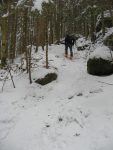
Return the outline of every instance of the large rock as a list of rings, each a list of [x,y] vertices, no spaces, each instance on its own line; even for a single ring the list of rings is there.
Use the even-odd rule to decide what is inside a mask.
[[[104,47],[97,48],[90,56],[87,62],[87,70],[89,74],[96,75],[108,75],[113,73],[113,65],[112,60],[111,53],[109,48],[104,46]]]
[[[57,74],[55,73],[48,73],[44,78],[40,78],[35,81],[35,83],[42,84],[40,85],[45,85],[57,79]]]

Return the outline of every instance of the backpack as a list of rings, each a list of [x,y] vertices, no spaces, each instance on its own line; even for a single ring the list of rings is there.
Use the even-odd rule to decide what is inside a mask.
[[[75,39],[71,36],[68,35],[65,40],[66,43],[70,45],[74,45]]]
[[[71,35],[70,37],[70,44],[73,45],[74,45],[75,40]]]

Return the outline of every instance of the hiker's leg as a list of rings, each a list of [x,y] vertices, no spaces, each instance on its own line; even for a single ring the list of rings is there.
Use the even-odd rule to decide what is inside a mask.
[[[72,46],[70,44],[70,57],[74,57],[73,56]]]
[[[68,54],[68,47],[69,46],[65,45],[65,56],[69,55]]]

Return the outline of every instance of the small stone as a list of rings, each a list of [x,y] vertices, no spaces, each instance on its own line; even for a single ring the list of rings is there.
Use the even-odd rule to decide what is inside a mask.
[[[78,93],[77,96],[83,96],[83,94],[82,93]]]
[[[60,117],[58,120],[60,121],[58,122],[62,122],[63,120],[64,119]]]
[[[80,136],[80,134],[78,133],[74,134],[77,136]]]
[[[51,125],[46,125],[47,128],[51,127],[49,126]]]

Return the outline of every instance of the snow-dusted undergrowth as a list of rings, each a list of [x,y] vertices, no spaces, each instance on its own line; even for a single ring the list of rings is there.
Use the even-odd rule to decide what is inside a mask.
[[[45,70],[45,53],[40,49],[38,53],[33,53],[32,56],[33,60],[32,61],[32,79],[36,79],[43,76],[49,72],[56,72],[58,75],[58,79],[51,83],[44,86],[38,85],[33,82],[30,86],[27,73],[26,72],[20,73],[22,72],[15,68],[14,74],[12,71],[14,77],[14,81],[16,85],[16,89],[13,89],[11,81],[7,80],[4,87],[4,91],[0,93],[0,150],[77,150],[113,150],[113,91],[113,75],[109,76],[103,77],[92,76],[87,73],[86,66],[85,51],[79,52],[76,51],[76,46],[74,49],[74,58],[72,61],[68,59],[64,58],[64,46],[60,45],[56,46],[52,45],[49,49],[49,62],[50,68]],[[2,88],[3,82],[1,79],[0,84],[0,88]],[[3,73],[0,77],[2,79],[4,75],[3,71],[0,71]],[[17,61],[14,63],[18,63]]]

